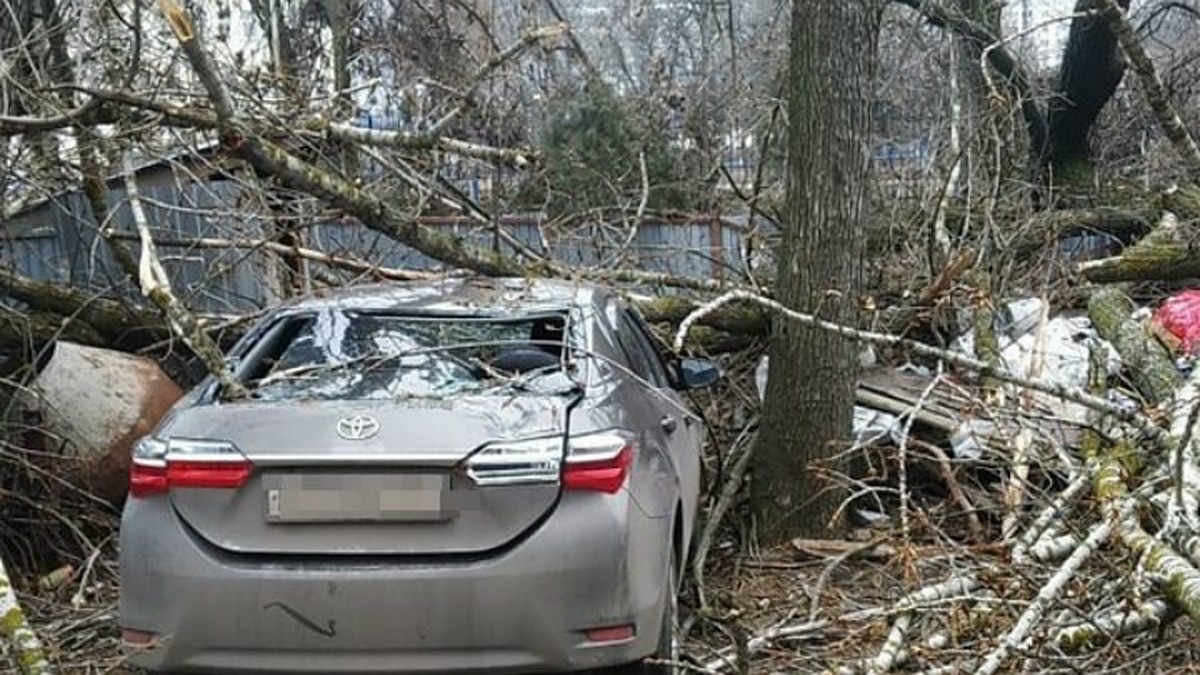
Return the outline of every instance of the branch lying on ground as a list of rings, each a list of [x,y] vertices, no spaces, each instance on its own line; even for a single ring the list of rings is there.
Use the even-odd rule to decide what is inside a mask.
[[[718,495],[716,502],[707,514],[692,557],[692,568],[697,590],[700,597],[700,604],[702,611],[707,604],[704,592],[704,570],[709,549],[726,513],[734,504],[746,474],[749,470],[754,448],[752,429],[755,423],[750,423],[731,447],[731,454],[741,448]]]
[[[1039,591],[1035,599],[1027,608],[1018,621],[1002,639],[993,651],[989,653],[976,671],[976,675],[994,675],[1013,652],[1022,648],[1050,606],[1064,590],[1074,575],[1095,550],[1107,541],[1113,530],[1113,523],[1106,519],[1093,528],[1087,539],[1078,546],[1044,586]]]
[[[80,322],[112,339],[116,339],[131,332],[153,326],[160,322],[156,314],[102,296],[96,293],[51,282],[34,280],[7,269],[0,268],[0,290],[13,299],[47,313],[59,315],[70,320]]]
[[[1151,206],[1142,210],[1117,208],[1097,207],[1076,209],[1052,209],[1038,212],[1032,215],[1027,226],[1022,228],[1012,243],[1012,257],[1022,258],[1038,254],[1046,249],[1048,243],[1052,244],[1065,237],[1078,234],[1097,234],[1123,240],[1146,234],[1151,231],[1158,214]]]
[[[1182,224],[1173,214],[1167,213],[1155,230],[1118,256],[1083,262],[1077,268],[1090,281],[1104,283],[1128,281],[1161,280],[1165,281],[1188,279],[1200,276],[1200,257],[1194,253],[1198,241],[1195,224]]]
[[[745,645],[746,653],[752,653],[761,650],[776,640],[788,637],[820,632],[837,624],[868,620],[891,614],[900,615],[917,611],[930,605],[950,602],[968,597],[979,587],[979,580],[973,575],[961,575],[940,583],[925,587],[906,595],[895,603],[890,610],[882,608],[868,609],[841,616],[836,619],[809,621],[798,624],[775,627],[752,638]],[[703,667],[705,672],[718,673],[730,666],[731,650],[725,650]]]
[[[1088,316],[1101,338],[1111,343],[1120,354],[1138,392],[1152,405],[1158,405],[1168,400],[1181,380],[1174,362],[1161,344],[1149,336],[1141,324],[1133,318],[1133,304],[1122,287],[1102,287],[1091,293],[1088,304]]]

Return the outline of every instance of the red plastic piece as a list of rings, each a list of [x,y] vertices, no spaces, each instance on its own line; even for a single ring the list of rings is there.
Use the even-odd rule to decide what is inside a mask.
[[[1156,332],[1175,348],[1188,354],[1195,354],[1200,351],[1200,288],[1184,291],[1170,297],[1157,309],[1152,318],[1152,325]]]

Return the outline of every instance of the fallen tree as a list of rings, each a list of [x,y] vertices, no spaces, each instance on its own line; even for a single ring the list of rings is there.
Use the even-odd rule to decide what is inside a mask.
[[[1173,214],[1168,213],[1156,229],[1118,256],[1082,263],[1078,270],[1090,281],[1102,283],[1155,280],[1180,280],[1200,277],[1200,256],[1195,255],[1200,242],[1199,222],[1182,222]]]
[[[1000,575],[997,561],[986,555],[959,560],[955,577],[917,589],[905,598],[925,598],[924,603],[902,599],[890,610],[785,626],[749,639],[742,651],[753,651],[789,636],[825,632],[839,623],[870,622],[891,616],[889,632],[877,654],[838,672],[888,673],[920,652],[925,667],[988,674],[999,672],[1013,659],[1044,650],[1071,653],[1097,648],[1111,640],[1163,626],[1179,615],[1200,622],[1200,554],[1200,519],[1200,456],[1196,429],[1200,408],[1200,373],[1184,383],[1177,375],[1147,387],[1155,404],[1169,411],[1165,419],[1118,406],[1104,396],[1103,376],[1093,375],[1092,389],[1084,390],[1008,372],[994,363],[889,335],[843,326],[786,308],[770,298],[744,291],[730,291],[696,309],[680,323],[673,345],[682,349],[688,332],[703,316],[734,304],[751,304],[770,312],[776,319],[799,322],[854,340],[888,347],[990,377],[1016,387],[1046,393],[1087,406],[1093,413],[1092,430],[1077,450],[1058,447],[1058,459],[1044,470],[1060,475],[1058,493],[1035,518],[1017,512],[1023,528],[1005,546],[1012,547],[1012,575],[1007,575],[1006,596],[1030,598],[1002,633],[977,633],[960,623],[950,637],[937,629],[942,606],[987,607],[988,596],[969,580]],[[1128,608],[1097,600],[1097,613],[1079,617],[1068,611],[1054,611],[1070,588],[1081,583],[1098,584],[1127,599]],[[1141,327],[1113,315],[1115,324],[1125,331],[1143,330],[1140,340],[1127,333],[1118,347],[1132,370],[1141,368],[1134,359],[1150,339]],[[1133,554],[1119,562],[1109,559],[1097,567],[1087,565],[1112,540],[1118,541]],[[980,657],[955,658],[952,645],[975,644]],[[707,672],[724,671],[736,662],[725,657],[707,663]],[[1066,530],[1067,518],[1074,518],[1081,534]],[[1090,502],[1080,499],[1090,481],[1093,493]],[[1126,302],[1117,288],[1109,301]],[[908,489],[901,478],[900,491]]]

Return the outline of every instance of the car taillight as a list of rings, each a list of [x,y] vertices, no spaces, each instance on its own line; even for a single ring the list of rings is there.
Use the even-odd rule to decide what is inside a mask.
[[[612,494],[620,490],[625,483],[634,460],[635,448],[631,435],[624,432],[611,431],[570,438],[566,463],[563,473],[563,484],[566,489],[572,490],[595,491]]]
[[[173,439],[166,441],[148,438],[138,442],[134,449],[130,469],[129,494],[136,498],[168,492],[172,487],[206,488],[238,488],[253,474],[253,465],[231,444],[222,442]]]
[[[560,472],[561,460],[563,453],[563,441],[561,436],[490,444],[469,457],[466,463],[466,472],[475,484],[481,487],[549,483],[557,482]]]

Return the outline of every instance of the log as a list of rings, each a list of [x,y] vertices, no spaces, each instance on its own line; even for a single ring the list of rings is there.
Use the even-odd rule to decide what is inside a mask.
[[[1126,295],[1122,286],[1101,287],[1090,296],[1088,310],[1089,316],[1100,336],[1112,344],[1121,356],[1126,370],[1131,375],[1135,387],[1151,405],[1159,405],[1169,400],[1177,386],[1182,382],[1181,377],[1167,351],[1159,342],[1152,338],[1141,324],[1132,318],[1132,303]]]
[[[705,317],[701,324],[726,332],[743,335],[763,335],[767,333],[769,321],[765,313],[755,306],[724,307],[719,311]],[[636,301],[636,305],[649,323],[668,323],[677,325],[698,308],[699,303],[683,297],[675,296],[664,296],[652,299]]]
[[[1160,197],[1162,209],[1175,214],[1186,223],[1194,223],[1200,220],[1200,186],[1192,185],[1182,185],[1166,191]]]
[[[1013,245],[1013,256],[1018,259],[1034,255],[1062,238],[1078,234],[1102,234],[1124,241],[1145,235],[1151,231],[1157,215],[1148,208],[1140,210],[1135,206],[1131,208],[1104,207],[1069,209],[1052,209],[1036,213],[1030,220],[1028,227],[1022,229]]]
[[[33,280],[8,269],[0,269],[0,292],[41,312],[67,317],[84,324],[110,340],[118,340],[135,331],[150,329],[158,336],[164,333],[164,324],[156,312],[129,304],[106,298],[97,293],[56,283]]]
[[[1118,256],[1081,263],[1077,269],[1090,281],[1101,283],[1150,280],[1178,280],[1200,277],[1200,257],[1196,251],[1200,244],[1200,236],[1195,225],[1182,223],[1172,214],[1168,213],[1164,217],[1161,224],[1150,234]]]
[[[0,346],[8,348],[27,349],[31,352],[37,351],[41,346],[58,339],[65,339],[85,344],[96,345],[107,345],[109,340],[86,322],[67,316],[34,310],[22,312],[5,312],[0,315]]]

